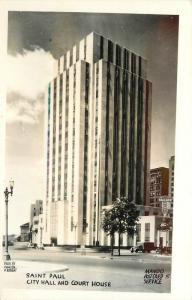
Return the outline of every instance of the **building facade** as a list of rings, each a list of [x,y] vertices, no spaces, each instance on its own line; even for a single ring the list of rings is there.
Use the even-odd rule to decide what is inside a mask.
[[[159,168],[151,169],[150,172],[150,190],[149,205],[152,206],[157,207],[161,207],[161,203],[159,202],[159,198],[161,198],[163,196],[168,196],[169,190],[169,169],[167,168],[161,167]]]
[[[171,156],[170,160],[169,161],[169,195],[173,200],[174,198],[174,177],[175,161],[175,156]]]
[[[82,40],[58,60],[54,70],[53,79],[49,84],[47,94],[46,137],[46,194],[44,206],[45,227],[44,232],[44,243],[49,245],[53,242],[60,245],[99,245],[101,238],[101,211],[103,206],[112,204],[116,197],[127,196],[140,206],[145,205],[149,188],[148,182],[150,150],[151,114],[151,84],[146,77],[146,60],[106,38],[95,33],[91,33]]]
[[[158,215],[140,216],[136,226],[136,234],[132,237],[125,233],[121,234],[120,243],[121,247],[125,247],[125,248],[139,245],[150,244],[151,249],[155,249],[158,247],[162,248],[167,247],[172,247],[172,218],[167,216],[166,221],[169,225],[165,230],[163,226],[165,222],[165,219],[162,215]],[[110,246],[111,242],[110,236],[105,234],[102,229],[101,236],[101,245],[105,245]],[[119,239],[117,231],[114,236],[114,246],[118,247]]]
[[[168,217],[166,218],[166,223],[168,224],[164,230],[165,226],[163,227],[165,220],[162,216],[151,215],[149,216],[141,216],[139,219],[137,226],[136,245],[140,243],[153,243],[154,247],[161,247],[159,248],[167,247],[171,247],[172,245],[172,218]]]
[[[27,223],[20,225],[20,241],[23,242],[29,242],[30,240],[30,224],[28,221]]]
[[[43,201],[41,200],[36,200],[35,204],[31,204],[30,221],[30,237],[31,241],[29,241],[33,244],[36,244],[37,246],[41,246],[43,242]]]

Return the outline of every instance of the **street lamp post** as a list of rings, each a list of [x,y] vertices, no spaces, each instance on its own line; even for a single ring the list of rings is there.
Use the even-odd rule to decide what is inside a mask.
[[[76,237],[77,224],[72,223],[74,224],[72,224],[72,229],[75,229],[75,244],[74,242],[75,249],[74,249],[76,253],[77,244]]]
[[[9,195],[13,196],[13,191],[14,181],[10,181],[10,191],[6,186],[6,188],[4,192],[5,196],[5,219],[6,223],[5,230],[5,248],[4,259],[6,260],[10,260],[11,258],[8,251],[8,205]]]
[[[75,233],[75,253],[77,248],[76,234],[77,224],[74,225]]]

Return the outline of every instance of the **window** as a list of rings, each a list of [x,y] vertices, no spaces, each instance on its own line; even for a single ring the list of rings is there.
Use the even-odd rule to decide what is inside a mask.
[[[137,224],[136,227],[136,231],[137,235],[136,238],[136,242],[140,242],[141,240],[141,224]]]
[[[100,39],[100,57],[102,60],[103,56],[103,36],[101,36]]]
[[[132,73],[136,73],[136,56],[133,52],[131,58],[131,71]]]
[[[119,45],[116,45],[116,64],[119,66],[121,66],[121,49]]]
[[[124,68],[127,69],[129,68],[129,54],[126,48],[125,50],[124,48],[123,52],[123,56]]]
[[[70,54],[70,67],[72,64],[72,56],[73,58],[72,53],[73,51],[71,49]]]
[[[66,54],[64,54],[64,71],[66,68]]]
[[[109,62],[113,62],[113,44],[109,39],[108,44],[108,60]]]
[[[86,38],[84,41],[84,60],[86,60]]]
[[[74,228],[73,224],[74,226],[73,221],[73,216],[71,216],[71,231],[73,231],[73,226]]]
[[[145,223],[145,242],[149,242],[150,240],[150,223]]]

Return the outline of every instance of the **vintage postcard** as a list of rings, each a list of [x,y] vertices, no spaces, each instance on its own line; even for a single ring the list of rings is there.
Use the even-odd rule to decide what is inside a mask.
[[[6,290],[26,290],[74,292],[105,292],[106,297],[112,292],[161,294],[172,295],[172,256],[175,250],[173,244],[175,220],[175,167],[178,163],[175,148],[178,66],[178,49],[180,18],[179,13],[162,13],[96,12],[66,10],[58,11],[52,10],[8,9],[7,14],[7,76],[5,127],[5,180],[2,210],[1,214],[3,218],[1,280]]]

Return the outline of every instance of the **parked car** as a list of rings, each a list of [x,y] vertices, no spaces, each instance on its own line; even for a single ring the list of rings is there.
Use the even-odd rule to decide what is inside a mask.
[[[33,248],[36,249],[37,248],[37,244],[35,243],[29,243],[27,247],[29,248]]]
[[[143,246],[141,245],[137,245],[139,246],[134,247],[134,252],[137,253],[144,253],[145,252]]]
[[[8,241],[8,246],[13,246],[14,245],[14,241]],[[5,241],[3,241],[2,244],[2,246],[5,246]]]

